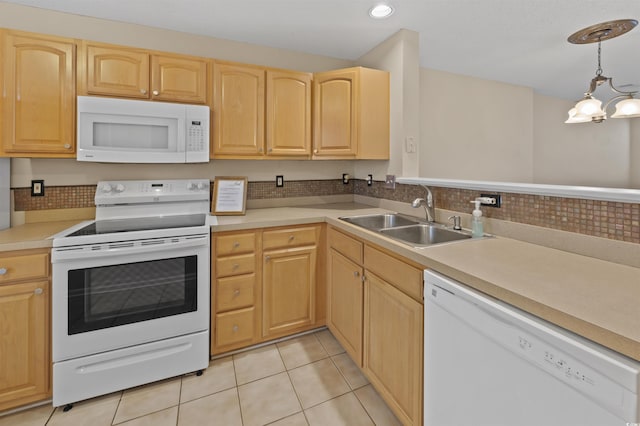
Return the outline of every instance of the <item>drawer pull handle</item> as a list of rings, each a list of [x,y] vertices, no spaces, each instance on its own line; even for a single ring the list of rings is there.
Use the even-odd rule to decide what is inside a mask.
[[[5,275],[7,273],[7,269],[3,267],[0,267],[0,275]]]
[[[41,288],[37,288],[34,290],[34,294],[39,295],[43,293],[43,289]]]
[[[239,326],[237,325],[233,325],[232,330],[235,333],[239,331]]]

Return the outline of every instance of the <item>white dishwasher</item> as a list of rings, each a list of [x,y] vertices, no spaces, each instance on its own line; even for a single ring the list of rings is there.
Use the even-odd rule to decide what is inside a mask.
[[[437,273],[425,271],[424,425],[432,426],[640,426],[640,409],[638,403],[638,391],[640,384],[640,363],[499,301],[493,299]]]

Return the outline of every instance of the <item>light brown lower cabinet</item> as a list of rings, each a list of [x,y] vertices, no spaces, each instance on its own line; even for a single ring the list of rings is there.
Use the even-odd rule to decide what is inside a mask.
[[[422,420],[422,395],[423,335],[423,305],[373,274],[367,272],[364,289],[364,328],[363,370],[378,392],[388,401],[403,424],[419,425]]]
[[[423,398],[422,384],[423,366],[423,313],[422,292],[423,286],[422,269],[405,261],[399,256],[382,250],[351,235],[330,227],[328,231],[328,308],[327,323],[328,327],[403,424],[408,425],[421,425]]]
[[[305,225],[212,233],[211,354],[216,355],[325,325],[325,314],[324,257],[319,249],[324,243],[324,224],[311,224]]]
[[[21,251],[0,253],[0,335],[0,412],[9,409],[48,398],[51,394],[50,317],[50,304],[49,257],[48,251],[36,250]]]

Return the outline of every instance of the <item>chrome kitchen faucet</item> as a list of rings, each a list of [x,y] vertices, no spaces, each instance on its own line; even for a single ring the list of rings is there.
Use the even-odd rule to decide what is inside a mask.
[[[425,210],[426,218],[427,222],[435,222],[435,205],[432,193],[430,189],[426,185],[421,185],[426,191],[426,198],[415,198],[411,204],[412,208],[417,208],[423,206]]]

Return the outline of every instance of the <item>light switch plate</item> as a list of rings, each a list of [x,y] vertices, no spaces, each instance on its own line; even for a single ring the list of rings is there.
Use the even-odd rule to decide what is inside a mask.
[[[284,180],[283,175],[277,175],[276,178],[276,187],[283,187],[284,183]]]

